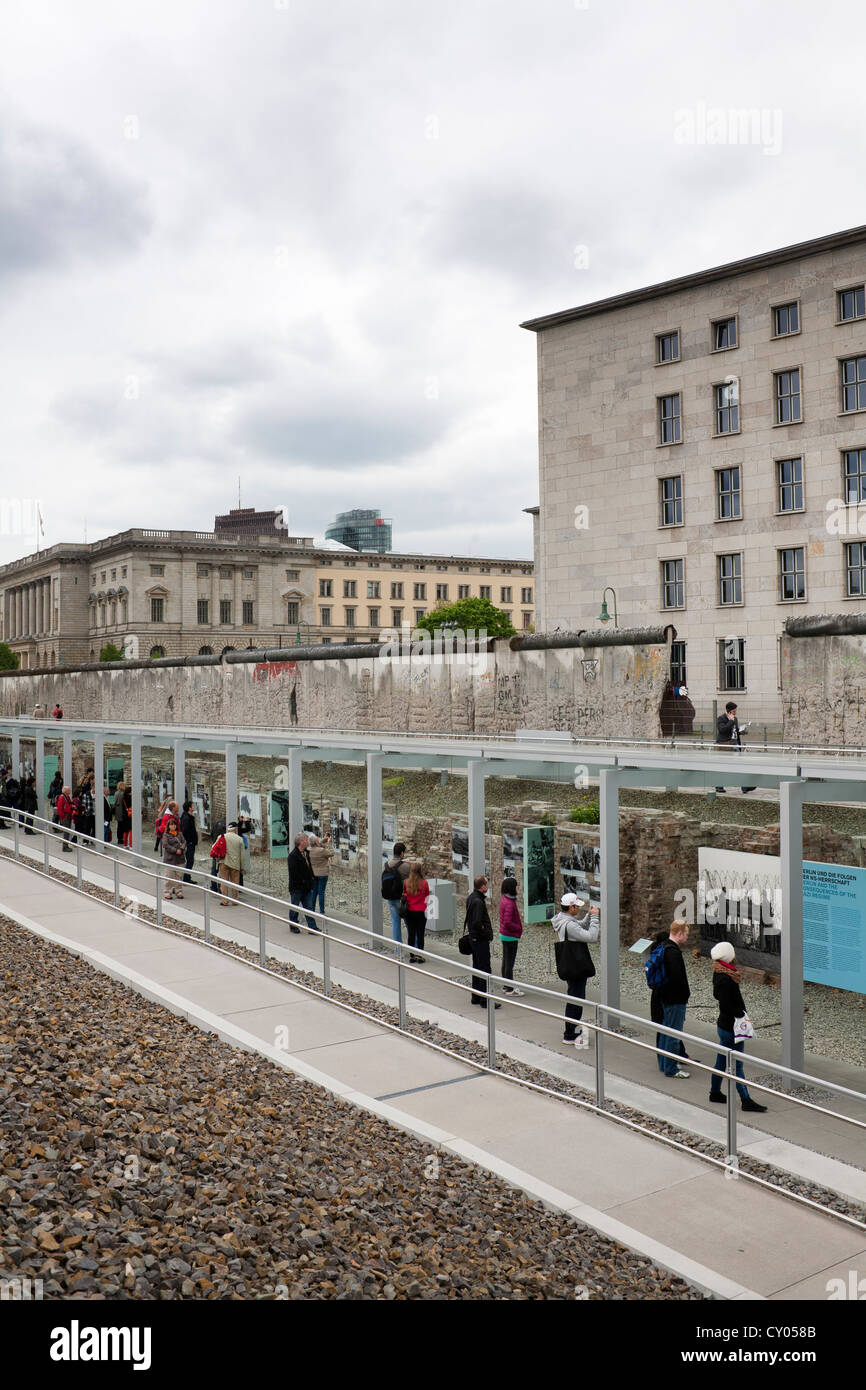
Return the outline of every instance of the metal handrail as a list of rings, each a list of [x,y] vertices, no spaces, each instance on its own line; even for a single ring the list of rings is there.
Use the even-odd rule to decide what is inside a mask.
[[[299,922],[300,915],[316,919],[324,925],[320,929],[323,945],[323,993],[330,999],[329,948],[332,940],[349,949],[367,955],[375,955],[376,951],[367,945],[332,935],[325,924],[330,924],[365,938],[379,947],[388,941],[383,932],[373,931],[261,891],[221,880],[217,881],[260,902],[249,905],[258,908],[260,968],[265,968],[267,953],[266,918],[284,926]],[[92,845],[93,850],[112,858],[114,866],[114,906],[119,907],[122,896],[120,892],[119,867],[126,860],[131,870],[156,881],[156,924],[162,928],[162,899],[160,889],[164,879],[162,861],[154,870],[129,861],[142,860],[150,866],[155,862],[140,852],[105,842],[67,827],[58,826],[37,815],[6,807],[4,813],[14,818],[14,856],[21,861],[19,825],[25,822],[44,826],[44,868],[35,870],[50,877],[50,839],[75,836],[77,889],[82,892],[81,843]],[[845,1086],[795,1070],[762,1058],[748,1057],[743,1053],[682,1030],[665,1027],[665,1035],[693,1043],[725,1057],[727,1094],[727,1129],[728,1151],[724,1164],[698,1152],[699,1156],[726,1168],[732,1177],[738,1174],[737,1115],[733,1088],[740,1080],[735,1073],[736,1062],[759,1065],[790,1079],[814,1084],[866,1104],[866,1095]],[[596,1045],[596,1106],[590,1108],[628,1124],[605,1110],[604,1088],[603,1038],[610,1037],[662,1057],[680,1061],[680,1055],[628,1036],[599,1022],[599,1013],[658,1031],[658,1024],[600,1001],[583,999],[580,1006],[595,1009],[595,1023],[581,1020],[580,1025],[594,1034]],[[472,965],[433,953],[425,945],[424,956],[453,970],[456,964],[461,971],[486,981],[488,1045],[488,1067],[480,1069],[504,1076],[496,1067],[495,1010],[489,1006],[497,1001],[494,986],[512,984],[504,977],[478,970]],[[400,1024],[396,1031],[406,1033],[405,971],[416,974],[465,993],[475,993],[471,985],[449,979],[404,961],[401,948],[396,957]],[[750,1079],[749,1086],[759,1091],[865,1130],[865,1122]],[[176,867],[200,880],[204,898],[205,942],[212,947],[209,898],[214,878],[206,871],[181,866]],[[866,1224],[744,1172],[745,1176],[864,1229]],[[561,1022],[565,1015],[508,996],[509,1006]],[[535,994],[556,1000],[560,1009],[564,1006],[561,992],[523,981],[523,988]],[[690,1059],[690,1065],[705,1072],[721,1074],[715,1066]],[[279,913],[270,911],[261,903],[273,903],[283,910]],[[482,1065],[464,1056],[464,1061],[473,1066]],[[406,1035],[437,1048],[414,1034]],[[656,1138],[664,1138],[653,1131],[642,1130]],[[558,1098],[573,1099],[551,1090]],[[341,1007],[352,1007],[331,999]]]

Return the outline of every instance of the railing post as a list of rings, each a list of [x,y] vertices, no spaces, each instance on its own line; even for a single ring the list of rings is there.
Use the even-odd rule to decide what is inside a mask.
[[[211,938],[210,896],[210,891],[208,887],[204,887],[203,894],[204,901],[203,905],[204,925],[204,934],[206,942],[210,942]]]
[[[406,996],[405,975],[402,957],[397,957],[398,983],[398,1001],[399,1023],[400,1029],[405,1031],[406,1027]]]
[[[48,875],[50,875],[50,838],[46,835],[43,842],[44,872]]]
[[[604,1077],[604,1034],[600,1031],[596,1031],[594,1035],[595,1048],[596,1101],[599,1108],[603,1108],[605,1104]],[[594,1022],[599,1023],[598,1011]]]
[[[258,914],[259,948],[259,957],[260,963],[263,967],[266,962],[266,925],[263,910],[259,907]]]
[[[157,865],[155,885],[156,893],[156,922],[158,926],[162,924],[163,915],[162,880],[162,862],[157,860]]]
[[[76,882],[78,890],[82,889],[83,880],[82,867],[82,848],[80,843],[76,843]]]
[[[17,816],[13,814],[14,856],[16,860],[20,859],[20,833],[19,822]]]
[[[727,1140],[726,1177],[730,1179],[736,1179],[738,1175],[736,1094],[735,1089],[735,1054],[733,1050],[729,1050],[727,1058]]]
[[[330,963],[330,939],[328,933],[326,924],[321,922],[322,944],[323,988],[325,996],[329,996],[331,992]]]
[[[120,898],[120,862],[116,857],[113,862],[114,898],[114,906],[119,908]]]
[[[487,1005],[487,1032],[488,1064],[491,1069],[496,1069],[496,1049],[495,1016],[496,1005],[491,974],[487,973],[486,985]]]

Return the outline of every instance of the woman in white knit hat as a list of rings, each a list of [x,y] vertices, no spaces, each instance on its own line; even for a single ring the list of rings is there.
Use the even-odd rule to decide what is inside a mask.
[[[748,1018],[740,987],[741,973],[737,967],[734,948],[728,941],[716,943],[709,953],[713,961],[713,993],[720,1006],[717,1024],[719,1041],[722,1046],[744,1053],[745,1035],[735,1037],[735,1020]],[[737,1088],[743,1111],[765,1112],[767,1107],[752,1100],[745,1082],[742,1062],[736,1061]],[[725,1054],[718,1054],[711,1077],[710,1102],[726,1103],[727,1098],[722,1089],[722,1077],[719,1072],[725,1072],[726,1060]]]

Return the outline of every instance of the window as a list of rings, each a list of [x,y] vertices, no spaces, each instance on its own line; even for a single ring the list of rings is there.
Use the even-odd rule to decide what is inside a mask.
[[[151,621],[159,623],[164,621],[164,599],[161,597],[151,597]]]
[[[799,317],[799,303],[796,301],[776,306],[772,310],[773,318],[773,337],[779,337],[792,335],[800,332]]]
[[[448,600],[448,584],[436,584],[436,601]]]
[[[127,577],[127,567],[123,566],[121,569],[121,578],[124,579]]]
[[[244,579],[250,580],[254,578],[254,570],[251,568],[246,568],[242,569],[242,578]]]
[[[681,402],[680,394],[658,397],[658,418],[659,440],[660,445],[669,445],[681,442]]]
[[[447,572],[449,566],[446,564],[437,563],[436,570],[440,572]]]
[[[403,582],[391,582],[391,591],[390,595],[391,599],[403,599]]]
[[[116,569],[112,569],[111,572],[111,581],[116,581],[117,573]]]
[[[323,627],[329,627],[331,624],[331,607],[320,607],[320,625]]]
[[[356,589],[357,581],[353,580],[343,582],[344,598],[353,598],[357,597]]]
[[[286,569],[285,574],[287,581],[294,581],[296,582],[300,580],[300,571],[296,569]]]
[[[735,433],[739,431],[738,382],[724,382],[714,387],[715,409],[715,431],[716,435]]]
[[[210,573],[210,567],[203,564],[197,564],[197,577],[209,577]]]
[[[679,346],[679,334],[677,330],[670,333],[656,335],[656,364],[662,364],[679,360],[680,353]]]
[[[343,563],[344,563],[344,567],[356,567],[357,562],[354,560],[345,559]]]
[[[222,579],[231,579],[233,575],[233,568],[229,566],[224,566],[219,568],[219,577]]]
[[[466,599],[470,597],[470,592],[471,586],[467,584],[458,585],[458,599]]]
[[[845,500],[846,504],[859,503],[866,500],[866,449],[843,450],[843,467]]]
[[[209,603],[208,599],[199,599],[197,602],[197,623],[200,625],[207,625],[209,622]]]
[[[160,574],[163,572],[162,567],[157,567],[151,566],[151,574]],[[106,571],[101,571],[101,582],[104,583],[106,582]]]
[[[735,316],[712,322],[712,351],[722,351],[737,348],[737,320]]]
[[[345,617],[345,627],[355,627],[355,623],[356,609],[353,607],[347,607],[344,609]]]
[[[500,587],[500,603],[510,603],[512,600],[512,589],[510,586]]]
[[[150,564],[150,575],[158,577],[160,576],[164,576],[165,570],[164,565],[156,564]],[[106,577],[105,572],[102,572],[102,580],[104,583]]]
[[[744,647],[746,639],[733,637],[719,639],[718,644],[719,668],[719,689],[723,691],[741,691],[745,689]]]
[[[377,599],[381,597],[381,586],[380,581],[367,581],[367,598],[369,599],[373,598]]]
[[[413,596],[415,600],[419,600],[426,601],[426,583],[416,583],[413,587]]]
[[[524,611],[522,615],[523,630],[530,630],[532,627],[532,613]]]
[[[777,508],[779,512],[803,511],[804,505],[802,457],[778,460],[776,464],[777,480]]]
[[[415,621],[416,627],[426,615],[426,610],[423,608],[415,608]]]
[[[862,285],[838,292],[838,321],[843,322],[866,317],[866,288]]]
[[[490,573],[492,568],[488,565],[480,565],[478,570],[482,573]]]
[[[858,542],[845,545],[846,561],[846,595],[862,597],[866,594],[866,542]]]
[[[866,409],[866,356],[859,356],[855,358],[844,359],[840,362],[842,390],[842,412],[858,411]]]
[[[231,614],[232,606],[231,600],[227,599],[221,599],[219,606],[220,624],[224,625],[231,624],[232,618]]]
[[[319,597],[332,597],[332,580],[319,580]]]
[[[159,645],[156,645],[150,649],[149,655],[150,659],[159,659],[165,657],[165,650],[163,646]]]
[[[675,476],[659,479],[659,486],[661,526],[673,526],[682,525],[683,521],[682,488],[682,476]]]
[[[521,587],[521,603],[526,604],[531,604],[533,601],[533,592],[531,587]]]
[[[481,585],[479,588],[479,595],[481,599],[491,600],[491,586],[487,585]]]
[[[511,567],[504,567],[500,568],[500,574],[504,575],[513,573]]]
[[[662,590],[662,608],[667,609],[684,608],[685,604],[684,591],[684,562],[681,558],[661,562]]]
[[[392,627],[397,628],[401,626],[403,618],[402,613],[402,608],[392,608]]]
[[[399,569],[403,568],[403,563],[398,561],[392,561],[391,567],[395,569]]]
[[[736,605],[741,605],[743,601],[742,592],[742,553],[718,555],[718,602],[721,606]]]
[[[97,584],[97,574],[93,573],[91,577],[91,585],[94,586]]]
[[[717,519],[723,520],[739,518],[741,514],[741,470],[739,466],[721,470],[716,471]]]
[[[254,601],[246,599],[242,603],[242,625],[252,625],[254,622]]]
[[[791,601],[804,600],[806,596],[805,585],[805,547],[792,547],[778,550],[779,578],[779,601]]]
[[[776,424],[784,424],[798,422],[802,419],[801,408],[801,385],[799,368],[774,374],[775,388]]]
[[[206,645],[198,648],[198,655],[213,655],[213,650],[210,646]]]
[[[378,607],[373,607],[368,609],[368,623],[371,628],[378,628],[380,625],[380,611]]]
[[[297,625],[300,620],[300,603],[296,600],[287,600],[287,625]]]
[[[676,640],[671,642],[670,667],[670,678],[672,686],[687,686],[686,655],[686,641]]]

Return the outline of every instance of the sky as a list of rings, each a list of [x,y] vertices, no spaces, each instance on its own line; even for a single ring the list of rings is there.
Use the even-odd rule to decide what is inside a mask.
[[[242,505],[287,508],[290,534],[320,536],[339,509],[373,506],[394,521],[394,549],[531,558],[531,521],[522,510],[538,501],[535,335],[518,327],[526,319],[864,222],[863,90],[859,8],[852,3],[729,3],[717,10],[685,0],[495,0],[171,0],[7,0],[0,12],[0,411],[3,415],[0,564],[35,550],[37,502],[45,525],[38,545],[98,538],[132,526],[211,530],[215,514]],[[756,111],[749,135],[713,112]]]

